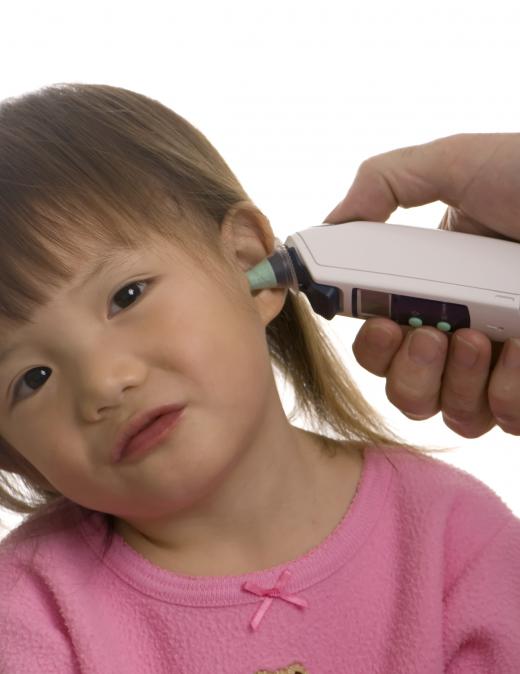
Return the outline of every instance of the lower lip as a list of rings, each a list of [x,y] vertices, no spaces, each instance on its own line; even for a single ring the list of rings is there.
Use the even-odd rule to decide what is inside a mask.
[[[130,457],[135,458],[143,455],[154,448],[163,440],[167,437],[171,430],[175,427],[185,408],[160,416],[154,422],[132,438],[130,442],[123,451],[119,460],[122,461]]]

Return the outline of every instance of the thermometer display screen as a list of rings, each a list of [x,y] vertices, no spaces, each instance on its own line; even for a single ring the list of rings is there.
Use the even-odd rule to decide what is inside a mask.
[[[391,309],[392,294],[377,291],[358,289],[358,317],[363,318],[367,317],[382,316],[390,318]]]
[[[453,331],[465,327],[470,328],[470,315],[466,305],[458,304],[379,291],[359,288],[353,288],[352,293],[352,316],[363,319],[378,316],[389,318],[402,325],[408,325],[411,318],[417,318],[421,320],[423,325],[437,326],[440,322],[448,323]]]

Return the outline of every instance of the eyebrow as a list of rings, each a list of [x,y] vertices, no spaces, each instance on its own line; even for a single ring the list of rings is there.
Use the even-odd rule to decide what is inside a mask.
[[[100,273],[107,267],[118,267],[123,265],[128,261],[128,257],[123,257],[124,252],[128,253],[128,250],[116,249],[111,249],[106,251],[99,257],[96,265],[80,276],[78,282],[73,286],[73,290],[77,290],[83,287],[92,281],[92,279]],[[120,258],[119,263],[115,264],[117,258]]]
[[[16,351],[19,347],[18,345],[14,345],[4,350],[0,353],[0,363],[4,362],[9,357],[12,352]]]
[[[122,256],[122,252],[130,252],[119,249],[112,249],[104,252],[93,267],[87,270],[84,274],[80,276],[78,282],[73,286],[73,290],[78,290],[91,282],[93,278],[100,274],[106,268],[110,268],[123,266],[129,259]],[[14,352],[20,348],[20,344],[16,343],[0,352],[0,365]],[[121,258],[118,264],[114,264],[119,256]]]

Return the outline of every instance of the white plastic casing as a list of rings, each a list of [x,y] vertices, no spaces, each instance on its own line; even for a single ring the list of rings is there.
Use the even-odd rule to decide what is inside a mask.
[[[494,238],[441,230],[365,221],[356,221],[337,225],[319,225],[291,234],[284,243],[288,247],[294,247],[315,283],[337,287],[342,297],[341,315],[366,318],[370,315],[361,316],[353,311],[352,298],[354,288],[416,298],[459,305],[464,305],[469,312],[470,324],[466,326],[480,331],[494,341],[504,341],[509,337],[520,337],[520,244]]]

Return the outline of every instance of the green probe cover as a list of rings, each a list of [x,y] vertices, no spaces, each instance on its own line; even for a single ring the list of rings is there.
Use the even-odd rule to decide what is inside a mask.
[[[250,284],[251,290],[257,290],[267,288],[274,288],[278,286],[278,283],[272,267],[267,258],[266,258],[246,273]]]

